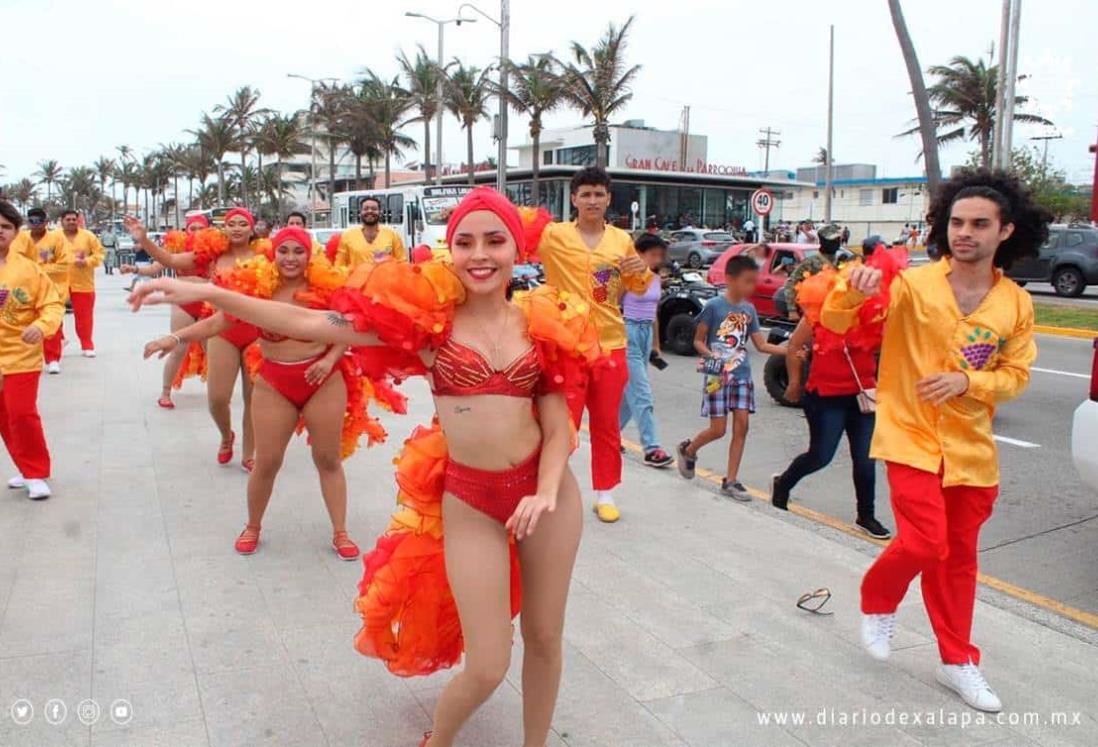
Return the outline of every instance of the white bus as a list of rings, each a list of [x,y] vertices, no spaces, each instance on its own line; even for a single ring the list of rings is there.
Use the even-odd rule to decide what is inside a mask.
[[[360,224],[360,202],[367,197],[379,199],[381,208],[381,223],[399,233],[406,247],[410,248],[423,244],[433,249],[446,249],[445,236],[447,219],[458,203],[473,188],[467,185],[438,186],[412,185],[382,189],[349,191],[335,194],[332,203],[332,224],[334,228],[345,229]]]

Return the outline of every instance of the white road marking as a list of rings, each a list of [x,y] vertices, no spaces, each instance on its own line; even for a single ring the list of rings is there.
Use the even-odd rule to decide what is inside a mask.
[[[1036,372],[1060,375],[1077,378],[1085,379],[1089,380],[1091,378],[1089,374],[1082,374],[1038,367],[1031,367],[1031,371],[1036,371]]]
[[[996,441],[1024,448],[1040,448],[1040,445],[1031,442],[1020,440],[998,435],[994,435],[993,437]]]

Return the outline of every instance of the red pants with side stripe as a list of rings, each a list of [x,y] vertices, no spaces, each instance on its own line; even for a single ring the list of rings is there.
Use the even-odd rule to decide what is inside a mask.
[[[94,310],[96,295],[94,291],[89,292],[71,291],[70,296],[73,310],[76,332],[83,351],[91,351],[95,349],[93,340]]]
[[[584,390],[568,401],[573,422],[578,430],[585,408],[588,412],[590,437],[592,453],[592,485],[594,490],[611,490],[621,482],[622,464],[619,414],[625,387],[628,382],[628,369],[625,349],[620,349],[609,352],[609,358],[596,365],[589,375]]]
[[[37,407],[37,400],[40,372],[15,373],[3,375],[3,390],[0,394],[0,434],[10,456],[22,476],[26,479],[47,479],[50,475],[51,465],[50,456]]]
[[[937,639],[942,662],[948,664],[979,663],[980,651],[970,640],[977,579],[977,547],[979,530],[989,516],[998,493],[998,487],[943,486],[941,475],[890,462],[887,466],[893,510],[897,525],[896,536],[867,572],[861,586],[863,614],[886,614],[895,612],[915,576],[920,574],[924,604]]]

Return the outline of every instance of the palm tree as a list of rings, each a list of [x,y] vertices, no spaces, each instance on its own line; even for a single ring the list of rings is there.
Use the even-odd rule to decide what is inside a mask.
[[[47,186],[47,196],[46,200],[47,204],[51,201],[52,195],[52,185],[58,182],[63,172],[62,169],[56,160],[43,160],[38,165],[40,169],[33,175],[39,179],[39,183],[45,183]]]
[[[355,170],[356,188],[362,189],[362,158],[367,158],[372,187],[374,174],[374,161],[382,156],[382,149],[379,139],[379,133],[374,112],[375,101],[364,82],[354,94],[346,100],[339,127],[342,138],[355,158]]]
[[[439,115],[442,104],[438,96],[438,86],[441,76],[445,76],[445,71],[429,58],[423,46],[418,44],[415,60],[410,60],[402,50],[397,60],[405,80],[405,91],[412,101],[412,105],[418,112],[418,116],[408,122],[422,121],[424,125],[423,162],[426,178],[430,178],[429,166],[431,162],[430,124],[433,118]],[[435,169],[440,168],[442,164],[436,164]]]
[[[9,186],[4,190],[9,194],[14,201],[20,204],[25,212],[30,202],[35,198],[35,184],[29,179],[25,178]]]
[[[533,163],[532,170],[531,201],[535,206],[540,203],[539,175],[541,162],[540,147],[540,138],[543,127],[542,120],[543,116],[558,107],[565,99],[555,61],[550,55],[530,55],[525,63],[517,64],[507,59],[502,64],[507,68],[510,81],[505,97],[510,106],[518,112],[526,114],[530,119],[529,130],[531,138]],[[497,84],[494,89],[499,93]]]
[[[931,107],[931,116],[936,132],[937,144],[942,145],[965,139],[979,142],[980,166],[989,167],[991,158],[991,142],[998,114],[996,110],[998,66],[981,59],[975,61],[963,56],[955,56],[947,64],[930,67],[927,72],[938,80],[926,90]],[[1015,112],[1013,119],[1017,122],[1052,125],[1051,121],[1037,115]],[[1015,96],[1015,107],[1023,107],[1029,98],[1022,96]],[[900,135],[908,135],[919,132],[920,128],[916,126]]]
[[[922,142],[922,153],[926,170],[927,186],[931,194],[935,193],[941,177],[938,146],[935,136],[935,126],[932,115],[928,96],[917,55],[905,21],[899,0],[888,0],[890,12],[894,28],[904,59],[912,89],[912,94],[916,109],[919,135]]]
[[[385,179],[385,187],[389,188],[391,184],[391,158],[402,154],[406,148],[415,146],[415,141],[401,132],[402,127],[414,120],[404,119],[416,104],[413,97],[399,85],[398,77],[386,82],[370,71],[368,77],[361,81],[361,96],[369,101],[376,129],[379,147],[384,157]]]
[[[480,120],[489,117],[488,99],[493,86],[490,78],[491,68],[480,69],[474,66],[465,67],[456,57],[450,67],[452,71],[447,75],[444,102],[448,110],[458,118],[467,134],[467,151],[468,181],[471,186],[474,182],[473,126]]]
[[[200,190],[204,187],[212,166],[211,160],[201,147],[194,143],[182,146],[179,164],[181,174],[186,176],[188,183],[188,210],[194,205],[194,179],[200,179]]]
[[[240,150],[242,172],[246,165],[247,155],[251,148],[250,129],[255,121],[269,113],[269,110],[259,107],[260,92],[249,85],[239,87],[236,92],[228,97],[227,104],[215,107],[214,111],[220,113],[223,119],[236,128],[236,147]],[[242,201],[247,207],[247,182],[243,182],[241,195]]]
[[[116,162],[112,159],[102,156],[94,162],[93,167],[96,172],[100,182],[100,189],[105,196],[106,192],[106,182],[109,178],[112,182],[111,198],[112,202],[109,212],[111,218],[113,218],[113,208],[115,185],[114,176],[116,168]]]
[[[638,65],[626,68],[625,57],[626,37],[634,19],[632,15],[619,29],[612,24],[590,51],[577,42],[572,42],[572,63],[568,65],[562,78],[564,94],[572,105],[594,120],[593,137],[596,147],[596,163],[604,168],[609,158],[608,150],[610,138],[609,119],[632,99],[631,85],[642,66]]]
[[[237,147],[236,136],[230,123],[223,119],[211,117],[208,113],[203,113],[199,129],[187,132],[194,136],[199,147],[215,161],[218,178],[218,206],[223,205],[225,193],[224,186],[224,159],[226,154]]]
[[[178,178],[186,172],[186,165],[187,147],[179,143],[172,143],[161,147],[161,159],[165,176],[169,177],[172,181],[175,213],[175,226],[179,228],[181,224]]]
[[[63,195],[65,204],[70,208],[86,211],[90,211],[98,200],[99,195],[96,185],[97,175],[93,169],[81,166],[71,169],[67,177],[63,182]]]
[[[282,160],[309,151],[309,147],[305,142],[306,128],[299,113],[283,115],[275,113],[267,121],[261,139],[263,151],[270,155],[274,155],[276,159],[275,175],[279,193],[282,194],[284,182],[283,175]]]
[[[135,189],[135,202],[138,202],[137,195],[137,187],[140,178],[139,167],[133,160],[125,160],[121,162],[121,166],[117,173],[117,178],[123,183],[123,210],[128,210],[128,189],[130,185],[134,185]]]
[[[347,100],[354,95],[350,86],[322,82],[314,88],[314,94],[311,111],[314,125],[323,129],[328,143],[328,190],[327,199],[330,205],[335,189],[335,155],[338,144],[341,140],[341,123]],[[315,186],[315,175],[313,177]]]

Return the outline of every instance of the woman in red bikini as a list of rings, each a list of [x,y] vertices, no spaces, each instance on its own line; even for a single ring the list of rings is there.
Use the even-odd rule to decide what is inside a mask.
[[[248,484],[248,523],[234,544],[238,554],[252,555],[259,545],[261,526],[289,440],[301,423],[308,430],[313,459],[320,479],[321,492],[333,526],[333,546],[340,559],[355,560],[361,553],[346,531],[347,490],[341,458],[352,454],[360,433],[381,427],[365,415],[362,381],[353,362],[345,357],[346,345],[308,342],[259,329],[259,347],[261,354],[253,395],[253,414],[256,431],[256,463]],[[312,240],[302,228],[285,228],[273,237],[273,262],[259,255],[215,280],[235,291],[285,304],[323,305],[332,292],[344,284],[345,275],[331,267],[323,256],[311,257]],[[145,359],[157,353],[161,358],[191,343],[212,338],[238,322],[219,311],[212,316],[145,345]],[[384,436],[374,431],[371,438]]]
[[[545,744],[558,691],[565,604],[582,525],[579,487],[567,464],[574,438],[565,395],[598,355],[598,337],[583,302],[545,287],[513,304],[506,298],[513,265],[529,241],[516,208],[492,189],[483,187],[468,194],[448,221],[448,239],[453,255],[452,269],[440,263],[382,263],[367,273],[355,272],[327,312],[289,308],[210,287],[198,288],[166,279],[143,284],[131,296],[131,305],[204,301],[280,334],[350,346],[385,345],[358,356],[364,366],[428,373],[435,396],[437,425],[416,431],[398,461],[399,511],[370,554],[356,605],[365,624],[355,640],[358,651],[384,659],[390,671],[407,677],[454,665],[464,649],[466,666],[443,689],[424,746],[450,746],[460,728],[501,682],[508,670],[512,641],[511,619],[521,606],[521,629],[525,646],[522,681],[525,745]]]
[[[205,375],[205,359],[204,346],[193,347],[181,346],[168,355],[164,365],[161,395],[156,404],[165,409],[174,409],[175,405],[172,399],[172,388],[179,389],[183,380],[189,376],[199,374]],[[175,332],[193,323],[202,317],[203,303],[197,303],[184,306],[172,306],[170,314],[170,332]],[[159,277],[166,267],[159,262],[155,261],[148,265],[121,265],[120,270],[121,274],[132,273],[140,277]],[[188,239],[199,231],[209,228],[209,222],[205,215],[197,214],[186,218],[185,232]],[[178,271],[177,276],[193,282],[202,282],[204,279],[194,274]],[[183,365],[188,357],[198,357],[184,369]],[[170,239],[166,239],[165,244],[171,244]]]
[[[221,435],[221,441],[217,454],[218,463],[224,465],[232,461],[236,436],[232,428],[231,401],[238,377],[244,370],[244,350],[258,339],[258,330],[254,325],[238,321],[207,342],[207,395],[209,411]],[[244,208],[233,208],[225,214],[224,232],[228,240],[227,245],[197,246],[191,251],[172,253],[149,240],[145,230],[138,220],[127,219],[126,226],[137,243],[162,265],[183,274],[209,279],[218,273],[231,270],[238,261],[253,258],[257,248],[251,243],[255,217]],[[251,413],[252,382],[247,375],[242,375],[242,390],[244,402],[243,425],[243,451],[242,468],[249,473],[254,467],[254,434]]]

